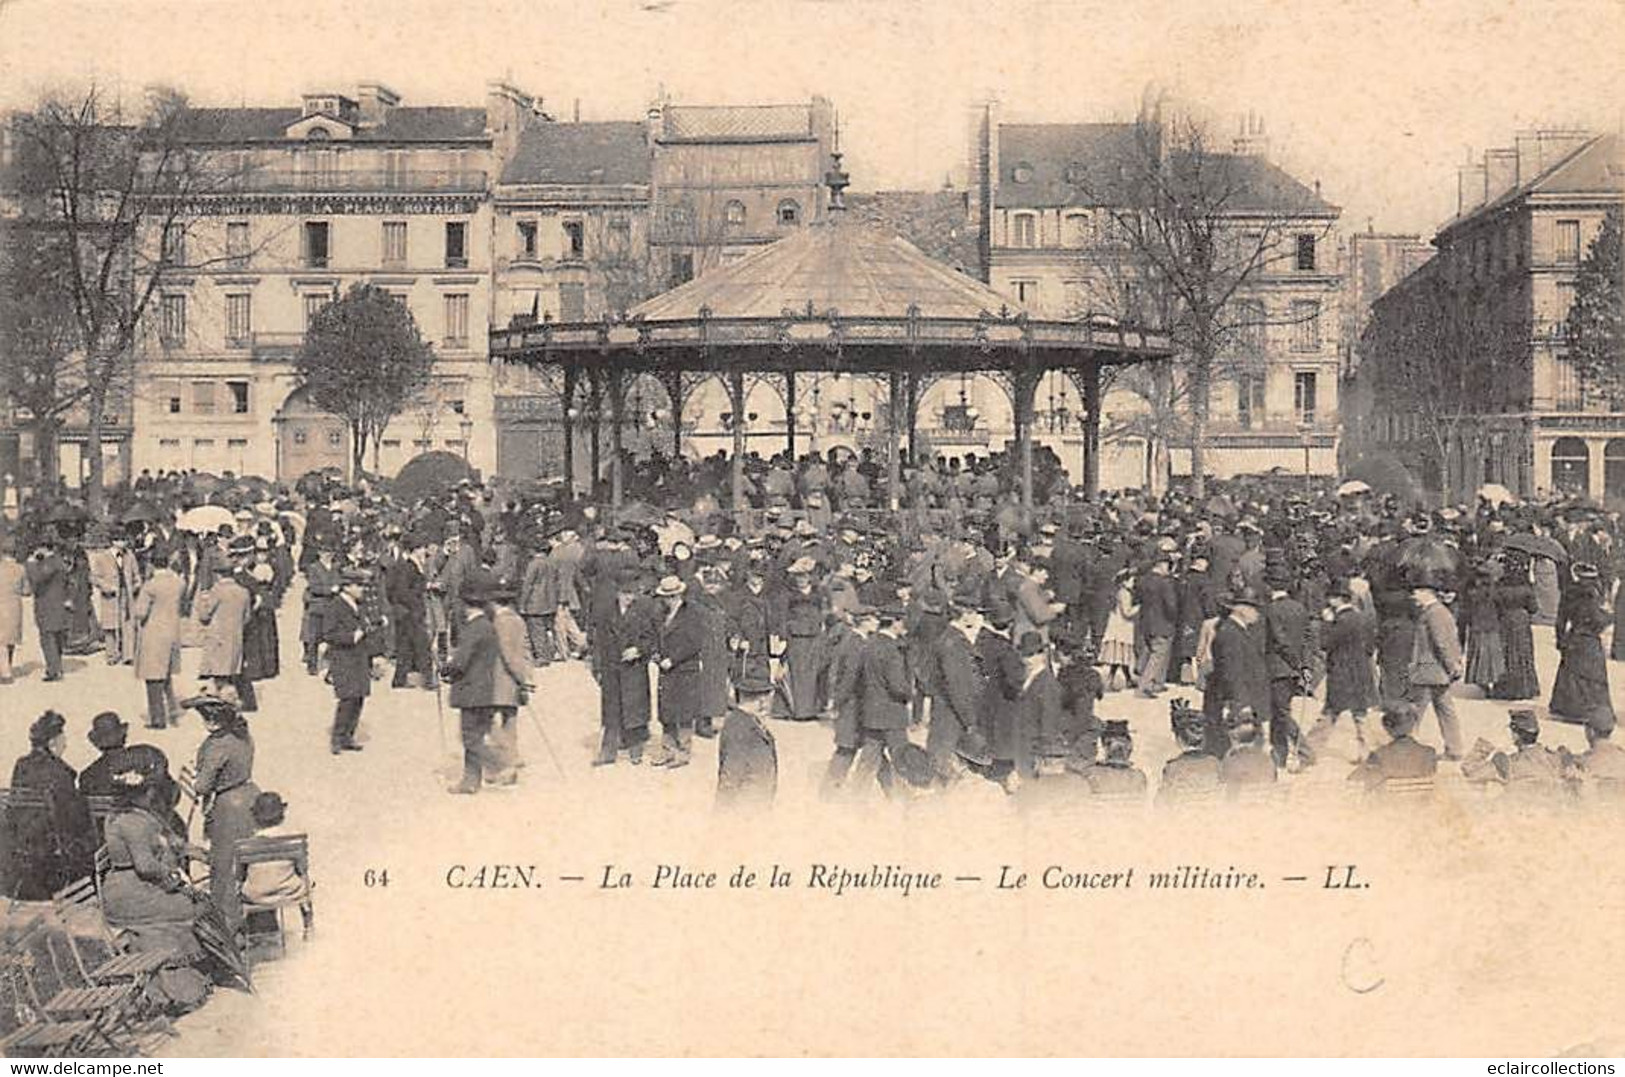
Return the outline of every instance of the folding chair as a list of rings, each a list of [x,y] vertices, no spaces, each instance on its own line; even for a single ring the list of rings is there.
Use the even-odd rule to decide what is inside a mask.
[[[1436,783],[1432,776],[1411,778],[1388,778],[1375,787],[1373,791],[1384,800],[1411,803],[1423,803],[1433,800],[1436,794]]]
[[[188,836],[190,835],[192,821],[199,804],[199,799],[196,790],[196,778],[195,771],[191,765],[183,765],[180,770],[175,780],[182,793],[188,801],[188,805],[185,821]]]
[[[97,1028],[92,1020],[55,1021],[42,1014],[23,984],[23,977],[33,958],[9,949],[0,955],[0,1053],[8,1057],[60,1057],[70,1054],[83,1054],[85,1044],[98,1038]]]
[[[107,821],[117,810],[115,799],[110,796],[91,795],[86,797],[92,818],[95,824],[99,840],[105,838],[105,830]]]
[[[16,990],[32,1004],[32,1012],[48,1020],[62,1023],[89,1022],[94,1034],[113,1054],[128,1054],[135,1036],[134,1011],[139,1000],[138,988],[132,984],[91,985],[74,986],[61,970],[49,938],[49,929],[44,919],[39,919],[22,932],[12,945],[19,960],[12,965]],[[51,977],[42,989],[40,981],[48,967]]]
[[[308,938],[313,921],[312,883],[309,867],[308,834],[298,833],[272,837],[252,837],[238,840],[234,846],[234,869],[239,888],[246,877],[248,866],[258,863],[285,862],[292,864],[296,875],[304,882],[305,896],[271,904],[256,904],[244,899],[243,904],[245,938],[251,943],[258,938],[271,937],[271,933],[249,931],[248,922],[255,913],[273,913],[276,927],[275,938],[279,952],[286,953],[286,937],[283,915],[286,907],[298,905],[305,926],[304,937]]]
[[[62,921],[75,965],[84,982],[96,984],[133,983],[144,989],[148,980],[177,959],[177,953],[172,950],[135,951],[127,948],[106,918],[101,905],[96,881],[88,877],[70,884],[55,894],[52,899],[58,918]],[[103,953],[86,958],[92,938]],[[89,933],[81,936],[73,930],[77,925],[87,928]],[[87,939],[83,945],[78,941],[81,937]]]

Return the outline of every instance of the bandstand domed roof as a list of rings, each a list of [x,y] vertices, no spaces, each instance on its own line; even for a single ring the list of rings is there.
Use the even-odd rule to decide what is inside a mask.
[[[1008,316],[1022,312],[1015,303],[981,282],[936,261],[899,236],[834,210],[828,219],[805,228],[635,307],[630,314],[653,322],[697,318],[778,318],[788,311],[821,315],[834,311],[844,318],[903,318],[915,307],[917,318],[973,319],[1002,311]]]

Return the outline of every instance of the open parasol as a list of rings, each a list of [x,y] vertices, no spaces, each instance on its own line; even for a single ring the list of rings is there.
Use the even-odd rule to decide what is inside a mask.
[[[1496,483],[1488,483],[1478,488],[1477,497],[1491,505],[1498,507],[1503,505],[1516,504],[1518,499],[1503,485]]]
[[[164,514],[155,506],[149,502],[137,501],[124,512],[120,521],[126,524],[155,522],[164,518]]]
[[[181,515],[176,525],[181,530],[201,534],[215,533],[222,525],[235,526],[235,518],[233,512],[224,506],[214,505],[203,505],[188,510]]]
[[[1371,486],[1364,481],[1355,479],[1342,483],[1336,491],[1338,497],[1350,497],[1371,493]]]
[[[408,504],[442,494],[462,480],[472,478],[472,468],[459,456],[445,451],[433,451],[416,456],[402,467],[392,482],[392,495],[399,501]]]
[[[1533,556],[1541,557],[1566,564],[1570,558],[1568,552],[1561,544],[1551,537],[1524,533],[1515,533],[1507,537],[1503,544],[1504,548],[1521,551]]]

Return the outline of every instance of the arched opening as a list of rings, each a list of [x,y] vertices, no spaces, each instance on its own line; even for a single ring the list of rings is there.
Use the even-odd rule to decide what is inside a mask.
[[[1556,440],[1553,444],[1551,459],[1551,484],[1554,490],[1572,494],[1587,495],[1591,492],[1589,486],[1590,448],[1584,440],[1575,437],[1564,437]]]
[[[1605,473],[1605,496],[1608,500],[1625,502],[1625,438],[1615,438],[1606,443],[1604,451]]]
[[[695,385],[685,401],[682,415],[685,433],[684,452],[701,458],[731,451],[735,419],[725,376],[719,375],[706,379]],[[768,458],[785,449],[786,413],[783,397],[774,380],[747,375],[745,379],[745,413],[743,417],[746,452]]]
[[[275,420],[279,433],[278,440],[277,481],[294,481],[308,472],[335,467],[347,474],[350,459],[348,426],[344,419],[321,410],[309,398],[307,390],[301,386],[290,393],[277,413]]]

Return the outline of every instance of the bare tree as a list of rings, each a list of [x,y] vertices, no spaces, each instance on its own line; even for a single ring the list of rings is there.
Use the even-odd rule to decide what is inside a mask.
[[[187,109],[184,97],[172,90],[152,89],[135,108],[93,85],[79,93],[49,95],[14,122],[21,186],[34,194],[41,223],[38,271],[57,281],[67,294],[86,418],[89,465],[87,496],[92,512],[101,511],[105,467],[101,448],[111,394],[128,391],[135,347],[153,301],[178,270],[204,268],[217,259],[187,257],[196,250],[186,241],[196,222],[196,199],[228,188],[234,176],[185,142],[182,129]]]
[[[1324,237],[1332,228],[1290,204],[1293,192],[1281,192],[1254,157],[1213,151],[1205,125],[1184,116],[1165,119],[1155,113],[1136,124],[1132,153],[1097,171],[1080,170],[1073,179],[1082,201],[1105,214],[1105,246],[1121,250],[1121,262],[1115,272],[1122,281],[1136,283],[1158,308],[1144,312],[1159,318],[1177,346],[1178,387],[1164,402],[1179,398],[1188,406],[1184,434],[1190,449],[1193,491],[1201,497],[1205,486],[1205,447],[1213,387],[1238,369],[1234,364],[1248,354],[1240,344],[1263,325],[1291,324],[1303,318],[1283,318],[1248,300],[1265,276],[1290,263],[1300,234]]]
[[[87,385],[78,359],[77,326],[67,289],[42,254],[51,247],[31,223],[17,223],[7,230],[4,244],[0,246],[0,351],[5,395],[15,407],[27,413],[27,425],[33,437],[36,466],[41,478],[53,477],[58,473],[57,448],[64,421],[86,397]]]

